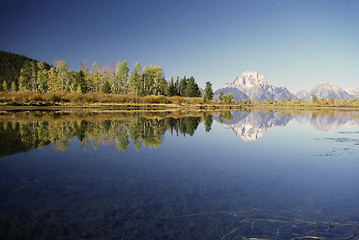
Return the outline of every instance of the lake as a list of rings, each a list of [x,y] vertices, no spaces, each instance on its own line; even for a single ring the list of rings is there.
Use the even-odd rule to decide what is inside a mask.
[[[242,112],[151,113],[121,112],[14,112],[0,115],[0,239],[217,239],[221,240],[250,238],[265,239],[358,239],[359,232],[359,112],[343,111],[246,110]]]

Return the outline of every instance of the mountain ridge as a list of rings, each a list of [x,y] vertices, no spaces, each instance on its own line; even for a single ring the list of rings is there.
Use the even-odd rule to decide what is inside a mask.
[[[319,99],[328,99],[332,98],[336,100],[345,99],[355,99],[359,98],[359,89],[355,88],[352,88],[345,90],[332,83],[324,82],[320,82],[312,89],[308,91],[304,90],[301,90],[297,92],[291,92],[285,87],[275,87],[271,85],[265,80],[264,76],[252,71],[247,70],[237,77],[231,82],[225,84],[220,88],[214,91],[214,99],[218,99],[220,93],[226,94],[233,93],[233,100],[246,100],[246,99],[259,101],[266,100],[277,101],[281,99],[296,99],[311,100],[315,96]]]

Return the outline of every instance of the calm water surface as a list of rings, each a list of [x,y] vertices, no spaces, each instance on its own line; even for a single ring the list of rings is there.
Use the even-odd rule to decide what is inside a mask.
[[[19,113],[0,115],[0,239],[236,239],[249,238],[282,239],[301,239],[305,236],[316,237],[320,239],[358,239],[359,232],[359,112],[330,112],[268,111],[264,112],[229,112],[218,114],[199,113],[183,117],[160,114],[99,114]]]

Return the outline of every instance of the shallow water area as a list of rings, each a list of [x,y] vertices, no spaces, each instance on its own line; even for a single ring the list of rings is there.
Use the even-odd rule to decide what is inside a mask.
[[[121,114],[75,113],[15,113],[0,116],[0,239],[202,239],[236,239],[251,238],[278,239],[303,239],[308,236],[314,239],[357,239],[359,235],[359,173],[359,113],[347,111],[289,111],[279,110],[253,111],[249,110],[244,112],[198,113],[180,116],[132,113]]]

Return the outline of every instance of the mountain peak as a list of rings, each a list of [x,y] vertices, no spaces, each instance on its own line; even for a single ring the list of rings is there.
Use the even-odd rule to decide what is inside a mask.
[[[225,84],[223,87],[224,88],[236,88],[240,89],[249,88],[255,87],[260,85],[264,86],[268,85],[263,75],[258,75],[258,73],[257,72],[249,71],[248,70],[244,72],[239,76],[238,76],[230,83]]]
[[[247,99],[256,100],[265,100],[263,99],[277,100],[290,97],[295,99],[295,96],[289,92],[286,88],[279,88],[271,86],[265,79],[263,75],[260,75],[256,72],[247,70],[237,77],[231,82],[226,84],[215,92],[215,97],[221,92],[226,93],[224,94],[233,93],[234,95],[234,99],[237,100]]]
[[[259,75],[257,74],[259,73],[251,71],[247,70],[245,71],[240,75],[243,77],[250,77],[255,78]]]
[[[346,91],[335,85],[331,83],[326,82],[322,82],[318,84],[310,93],[311,96],[316,96],[319,98],[327,99],[331,98],[336,99],[350,99],[351,97]]]
[[[261,80],[265,80],[263,75],[260,75],[256,72],[247,70],[245,71],[241,74],[241,78],[242,77],[246,79],[249,78]]]
[[[327,82],[323,81],[325,82],[320,82],[317,86],[317,87],[320,86],[333,87],[337,87],[337,86],[331,83]]]

